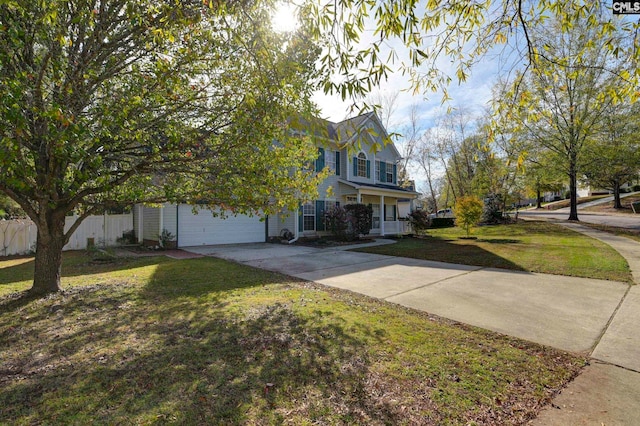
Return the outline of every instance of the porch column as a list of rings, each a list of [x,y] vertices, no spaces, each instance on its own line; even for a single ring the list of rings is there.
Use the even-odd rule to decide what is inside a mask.
[[[384,201],[384,197],[382,194],[380,197],[380,236],[384,236],[384,230],[385,212]]]
[[[395,226],[397,235],[401,234],[400,224],[399,217],[399,213],[398,206],[397,204],[398,200],[396,197],[395,206]]]
[[[357,190],[357,203],[360,204],[361,204],[362,201],[360,200],[362,199],[361,195],[360,190]]]

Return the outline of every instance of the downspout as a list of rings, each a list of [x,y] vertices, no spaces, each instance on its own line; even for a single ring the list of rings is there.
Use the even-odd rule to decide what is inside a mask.
[[[290,244],[292,244],[296,242],[299,238],[299,209],[297,209],[296,212],[294,222],[295,226],[294,227],[294,238],[291,240],[287,242]]]

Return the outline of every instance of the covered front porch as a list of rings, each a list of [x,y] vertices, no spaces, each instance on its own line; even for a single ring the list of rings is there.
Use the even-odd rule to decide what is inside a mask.
[[[389,185],[380,185],[358,184],[346,181],[339,181],[340,191],[345,204],[355,203],[371,205],[373,213],[371,235],[387,236],[392,235],[401,235],[411,232],[407,222],[400,217],[398,211],[398,200],[414,199],[418,196],[417,192],[402,188]]]

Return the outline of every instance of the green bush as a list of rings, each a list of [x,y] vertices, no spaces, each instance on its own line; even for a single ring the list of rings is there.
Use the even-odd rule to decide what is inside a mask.
[[[363,235],[368,235],[372,227],[372,219],[373,211],[371,205],[359,204],[349,204],[344,207],[350,217],[351,229],[356,236]]]
[[[408,214],[407,218],[412,228],[415,233],[419,234],[428,229],[431,223],[428,212],[424,210],[416,210]]]
[[[455,219],[453,218],[432,218],[430,227],[433,228],[443,228],[454,227],[455,225]]]
[[[340,239],[347,239],[349,236],[348,232],[349,226],[349,215],[343,206],[335,206],[325,212],[324,217],[325,229],[332,232],[331,233],[336,237]]]

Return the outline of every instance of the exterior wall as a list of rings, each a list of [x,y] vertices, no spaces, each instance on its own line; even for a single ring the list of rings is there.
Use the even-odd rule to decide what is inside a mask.
[[[397,167],[394,166],[399,157],[399,155],[393,144],[384,144],[384,136],[387,132],[375,118],[367,118],[360,130],[360,150],[357,152],[343,152],[347,159],[345,163],[347,167],[347,174],[342,177],[353,182],[369,184],[383,183],[390,185],[397,185]],[[375,166],[377,161],[388,162],[390,167],[395,169],[393,182],[379,179],[378,171]],[[361,153],[365,154],[369,170],[368,177],[358,176],[354,172],[354,159]],[[375,144],[380,147],[378,151],[372,152],[371,147]]]
[[[389,182],[385,179],[381,181],[375,162],[374,162],[372,170],[373,170],[373,177],[374,183],[382,183],[388,185],[397,185],[397,169],[396,162],[398,159],[398,157],[394,150],[390,145],[386,145],[382,151],[376,153],[375,157],[375,161],[385,162],[385,171],[389,172],[388,168],[391,167],[391,171],[393,174],[395,181]],[[395,173],[392,172],[395,167]]]
[[[178,228],[177,224],[178,216],[178,205],[174,204],[165,203],[163,209],[161,209],[162,217],[162,231],[157,232],[159,233],[166,229],[174,238],[174,240],[166,242],[165,248],[176,248],[178,245],[177,237],[178,239]]]
[[[337,195],[336,191],[338,190],[338,179],[341,177],[334,174],[327,177],[318,187],[318,193],[320,199],[334,199]],[[329,189],[331,189],[331,194],[328,194]]]
[[[367,144],[363,143],[361,151],[352,153],[348,153],[349,157],[349,162],[348,160],[349,167],[348,171],[349,175],[348,180],[353,182],[374,184],[374,174],[375,158],[374,154],[369,151]],[[364,153],[369,164],[369,177],[356,176],[354,173],[354,161],[360,153]]]
[[[165,204],[162,210],[163,218],[163,222],[162,227],[172,234],[172,235],[177,236],[178,205],[174,204],[167,204],[169,203]]]
[[[286,229],[295,234],[296,229],[295,228],[296,225],[295,220],[295,216],[297,212],[293,211],[295,212],[290,212],[289,216],[285,216],[285,214],[279,214],[278,217],[277,223],[278,237],[282,231]]]
[[[278,225],[279,225],[278,214],[274,215],[271,215],[266,219],[268,224],[268,237],[277,237],[279,236]]]

